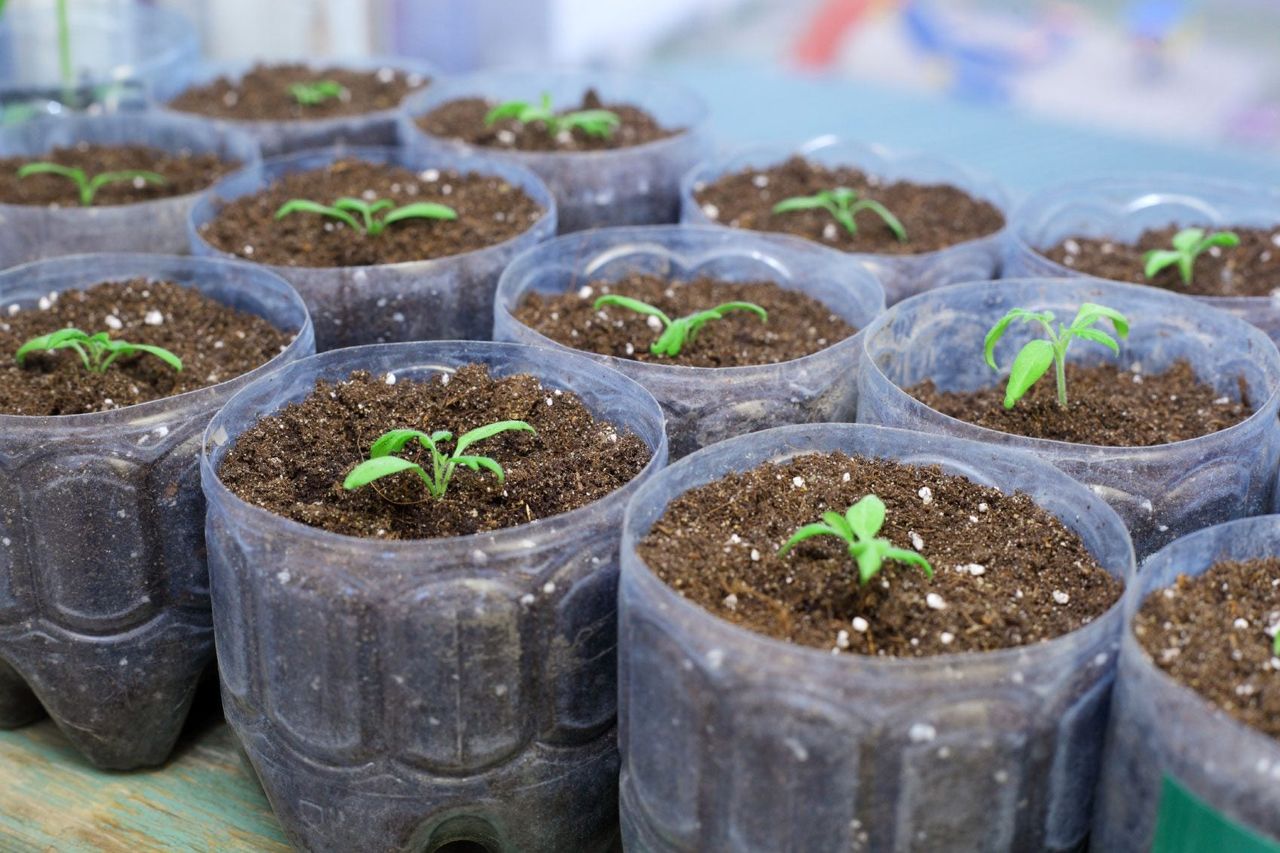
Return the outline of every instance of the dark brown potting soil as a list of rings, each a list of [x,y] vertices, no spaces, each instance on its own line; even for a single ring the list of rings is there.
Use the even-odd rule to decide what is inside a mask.
[[[1130,243],[1077,236],[1066,239],[1045,251],[1045,255],[1055,262],[1087,274],[1107,279],[1146,284],[1185,294],[1217,296],[1267,296],[1280,287],[1280,226],[1267,229],[1245,228],[1206,228],[1207,232],[1230,230],[1240,238],[1240,245],[1233,247],[1213,247],[1199,255],[1194,264],[1191,285],[1185,285],[1175,265],[1167,267],[1151,279],[1145,277],[1143,255],[1150,250],[1172,248],[1172,238],[1182,228],[1173,226],[1145,231],[1135,243]]]
[[[803,645],[863,655],[921,657],[954,652],[991,650],[1039,643],[1079,629],[1117,603],[1123,584],[1100,567],[1073,532],[1023,494],[1008,495],[936,469],[835,453],[804,455],[781,464],[770,463],[696,488],[675,499],[637,547],[641,556],[666,584],[714,614],[762,634]],[[806,540],[782,558],[776,552],[801,525],[819,521],[824,510],[840,511],[872,492],[883,500],[888,512],[880,536],[927,557],[935,572],[931,581],[920,568],[887,561],[882,571],[864,586],[842,540],[826,536]]]
[[[26,415],[66,415],[106,411],[179,394],[229,380],[264,364],[287,347],[297,330],[280,330],[261,317],[225,306],[188,287],[169,282],[135,279],[95,285],[84,290],[65,291],[42,299],[40,306],[20,309],[7,303],[0,312],[0,413]],[[120,358],[101,373],[88,371],[73,349],[29,354],[21,367],[13,356],[27,340],[73,326],[91,335],[105,330],[114,339],[166,348],[183,360],[183,370],[178,372],[154,356],[143,354]]]
[[[519,321],[561,344],[590,352],[647,362],[698,367],[727,367],[778,363],[812,354],[855,333],[855,329],[820,302],[800,292],[785,289],[768,281],[738,283],[702,277],[687,281],[674,281],[660,276],[636,274],[616,282],[594,282],[556,296],[529,291],[514,313]],[[662,331],[654,328],[642,314],[615,306],[591,307],[599,296],[612,293],[632,297],[657,307],[674,319],[732,301],[752,302],[768,311],[767,323],[749,311],[734,311],[703,326],[691,344],[687,343],[676,357],[656,356],[648,349]]]
[[[164,178],[164,183],[150,183],[140,179],[107,184],[98,190],[92,203],[96,207],[140,203],[199,192],[211,185],[217,178],[238,168],[239,162],[223,160],[211,153],[189,153],[177,154],[141,145],[106,146],[80,144],[70,147],[57,147],[38,157],[0,157],[0,203],[10,204],[71,207],[80,205],[79,189],[72,180],[52,174],[35,174],[19,179],[18,170],[29,163],[48,162],[84,170],[89,178],[105,172],[138,170],[155,172]]]
[[[520,189],[495,176],[431,169],[420,172],[357,160],[341,160],[324,168],[287,174],[261,192],[227,202],[213,220],[201,227],[201,236],[218,249],[266,264],[306,267],[340,267],[401,263],[459,254],[501,243],[526,231],[547,212]],[[327,216],[296,212],[278,221],[275,217],[280,207],[292,199],[308,199],[328,206],[343,196],[367,199],[391,199],[397,207],[416,202],[433,202],[447,205],[457,211],[457,220],[409,219],[393,223],[382,233],[371,237]]]
[[[1238,720],[1280,740],[1280,659],[1273,655],[1273,635],[1280,623],[1280,559],[1268,559],[1220,562],[1196,579],[1181,575],[1173,586],[1150,594],[1135,617],[1133,632],[1154,663],[1175,679],[1201,694]]]
[[[1221,394],[1198,379],[1189,363],[1180,359],[1165,372],[1153,374],[1107,364],[1091,366],[1067,365],[1068,408],[1064,411],[1057,403],[1057,387],[1050,370],[1010,411],[1003,408],[1004,382],[973,392],[940,392],[930,380],[905,390],[915,398],[941,413],[984,427],[1028,437],[1114,447],[1146,447],[1190,439],[1220,431],[1246,419],[1253,413],[1243,379],[1239,380],[1240,401]]]
[[[223,76],[207,84],[191,87],[169,103],[171,109],[225,119],[253,121],[288,121],[352,116],[395,109],[409,93],[427,84],[429,80],[416,73],[408,73],[390,67],[368,71],[360,71],[334,67],[315,69],[302,64],[259,65],[246,72],[239,80]],[[343,87],[342,95],[310,104],[301,104],[290,90],[293,84],[313,84],[322,81],[332,81]]]
[[[555,135],[549,134],[545,122],[537,121],[524,124],[514,119],[503,119],[486,126],[485,117],[499,102],[476,98],[467,98],[446,102],[417,120],[418,126],[426,133],[438,137],[459,139],[473,145],[511,150],[548,152],[597,151],[631,147],[656,141],[678,134],[682,130],[663,128],[652,115],[632,105],[621,103],[604,103],[594,90],[588,90],[578,106],[557,108],[557,115],[580,110],[606,109],[615,113],[621,122],[609,136],[592,136],[577,128]]]
[[[854,168],[829,168],[796,156],[778,165],[728,174],[695,190],[695,199],[708,217],[720,224],[749,229],[792,234],[847,251],[899,255],[934,251],[991,234],[1003,228],[1004,217],[997,207],[954,186],[883,181]],[[811,195],[841,187],[853,188],[860,197],[878,201],[900,220],[909,238],[902,243],[874,212],[863,211],[856,215],[857,234],[851,234],[823,209],[773,213],[772,206],[788,198]]]
[[[457,536],[515,526],[582,507],[609,494],[639,474],[652,454],[641,438],[595,418],[573,393],[546,388],[528,374],[491,379],[484,366],[470,365],[428,381],[393,380],[359,371],[338,383],[319,382],[311,396],[267,417],[240,436],[220,467],[219,478],[242,499],[304,524],[347,535],[392,539],[414,539]],[[506,470],[503,484],[490,473],[458,468],[443,498],[431,499],[418,475],[408,471],[349,492],[341,485],[350,471],[367,458],[371,443],[390,429],[448,430],[456,435],[499,420],[525,420],[537,433],[505,432],[472,446],[467,452],[492,457]],[[431,455],[413,442],[400,455],[431,468]]]

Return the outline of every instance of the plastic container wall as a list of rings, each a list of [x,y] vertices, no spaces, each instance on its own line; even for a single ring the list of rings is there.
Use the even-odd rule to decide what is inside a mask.
[[[1158,669],[1127,627],[1122,636],[1118,673],[1092,849],[1112,853],[1135,853],[1150,850],[1160,806],[1161,781],[1168,774],[1218,812],[1280,843],[1280,742],[1231,718],[1214,704]],[[1163,548],[1144,563],[1140,577],[1126,596],[1126,627],[1149,594],[1172,585],[1179,575],[1200,576],[1217,562],[1280,556],[1280,515],[1238,520],[1199,531]]]
[[[556,209],[551,194],[537,177],[521,167],[481,157],[462,156],[441,152],[414,154],[398,148],[334,148],[274,158],[225,178],[197,202],[188,221],[188,237],[193,254],[232,257],[207,243],[198,229],[215,218],[223,202],[259,192],[284,174],[321,168],[343,157],[419,170],[434,168],[494,175],[519,188],[547,211],[534,225],[514,238],[479,250],[427,260],[385,265],[344,267],[267,266],[299,290],[313,318],[319,351],[366,344],[446,339],[486,340],[491,336],[494,294],[501,272],[519,252],[555,234]]]
[[[1280,430],[1276,421],[1280,403],[1280,354],[1266,335],[1242,321],[1181,296],[1147,287],[1086,279],[1021,279],[960,285],[917,297],[889,310],[867,330],[859,381],[858,421],[958,436],[1030,452],[1067,472],[1113,506],[1127,524],[1140,559],[1181,535],[1216,523],[1269,511],[1280,452]],[[966,423],[932,410],[902,389],[930,378],[941,391],[972,391],[1005,381],[984,363],[981,348],[986,331],[1011,308],[1049,309],[1066,322],[1085,300],[1120,310],[1133,324],[1118,358],[1101,346],[1076,346],[1070,350],[1069,361],[1085,363],[1141,364],[1144,373],[1158,373],[1179,359],[1189,360],[1199,379],[1231,399],[1240,399],[1242,377],[1255,414],[1233,427],[1194,439],[1150,447],[1107,447],[1022,437]],[[997,364],[1009,365],[1018,349],[1040,331],[1031,324],[1013,324],[996,350]]]
[[[584,72],[533,70],[488,72],[444,80],[404,100],[400,140],[412,150],[480,153],[524,166],[539,175],[551,189],[557,200],[560,233],[612,226],[675,223],[680,215],[680,177],[710,152],[706,105],[697,96],[679,87],[637,75],[599,71]],[[626,103],[648,111],[663,127],[684,129],[672,137],[641,145],[602,151],[578,152],[527,152],[472,146],[459,140],[431,136],[420,129],[415,120],[450,101],[479,96],[496,101],[523,100],[536,103],[543,93],[548,93],[557,109],[579,105],[586,90],[594,88],[605,102]]]
[[[758,635],[711,615],[658,580],[634,549],[676,496],[723,476],[811,452],[843,452],[931,465],[1005,491],[1023,490],[1075,531],[1107,570],[1128,581],[1134,558],[1122,523],[1112,510],[1062,473],[1024,454],[964,440],[861,425],[830,424],[785,427],[730,439],[678,461],[644,486],[631,501],[624,524],[619,605],[621,804],[624,846],[629,850],[806,853],[817,850],[970,851],[1074,850],[1088,831],[1121,619],[1119,603],[1080,631],[1042,644],[988,653],[902,659],[837,656]]]
[[[527,293],[560,294],[593,280],[617,281],[638,273],[683,279],[706,275],[729,281],[771,281],[821,301],[854,328],[862,328],[884,310],[883,292],[875,277],[846,255],[793,238],[687,226],[655,226],[605,229],[560,237],[525,252],[503,272],[496,297],[494,339],[580,352],[642,383],[659,400],[667,420],[667,433],[673,459],[733,435],[791,423],[853,420],[856,413],[856,369],[862,342],[856,334],[811,355],[778,364],[727,368],[701,368],[649,363],[573,350],[524,325],[513,315]]]
[[[441,342],[364,347],[328,353],[275,373],[239,393],[213,420],[206,434],[202,476],[210,507],[207,525],[224,712],[244,745],[288,838],[301,849],[318,851],[387,850],[438,851],[451,842],[469,841],[492,853],[603,852],[617,836],[616,659],[617,552],[624,504],[667,459],[660,408],[644,388],[582,356],[508,344]],[[226,451],[257,419],[311,393],[317,379],[341,380],[357,369],[395,373],[399,382],[422,379],[477,361],[497,375],[524,373],[579,395],[595,416],[637,433],[653,450],[653,459],[636,479],[603,499],[572,512],[492,533],[436,540],[378,541],[329,533],[273,515],[232,495],[215,476]]]
[[[103,413],[47,417],[0,415],[0,727],[20,726],[46,709],[71,743],[100,768],[123,769],[158,764],[168,756],[185,718],[201,673],[214,656],[204,543],[204,504],[196,470],[201,435],[210,417],[235,391],[263,374],[313,352],[312,332],[301,300],[279,277],[247,265],[205,259],[140,255],[91,255],[44,261],[0,273],[0,304],[30,307],[47,294],[138,276],[186,283],[220,302],[262,316],[281,328],[299,331],[291,345],[270,362],[231,381],[176,396]]]
[[[798,147],[774,145],[756,146],[702,164],[685,175],[681,183],[681,221],[691,224],[725,224],[708,218],[694,197],[695,190],[725,175],[751,168],[764,169],[780,164],[792,156],[799,156],[828,167],[854,167],[888,182],[905,181],[927,184],[948,183],[991,203],[1003,212],[1008,210],[1006,195],[997,182],[949,161],[914,152],[893,150],[879,145],[865,145],[829,135],[818,137]],[[903,255],[852,253],[877,276],[884,288],[889,306],[917,293],[960,282],[998,278],[1006,228],[998,232],[937,251]]]

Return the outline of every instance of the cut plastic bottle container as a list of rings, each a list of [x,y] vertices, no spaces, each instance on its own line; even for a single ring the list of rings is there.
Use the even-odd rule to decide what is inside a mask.
[[[1280,455],[1280,354],[1265,334],[1236,318],[1183,297],[1149,287],[1078,278],[1074,279],[1018,279],[959,285],[919,296],[892,308],[866,330],[859,382],[858,421],[958,436],[1027,451],[1067,472],[1112,505],[1126,522],[1140,559],[1181,535],[1224,521],[1268,511]],[[1012,307],[1051,311],[1066,323],[1086,300],[1115,308],[1131,319],[1132,329],[1118,359],[1106,348],[1079,341],[1068,353],[1070,362],[1140,365],[1144,373],[1160,373],[1181,358],[1189,361],[1200,380],[1231,400],[1240,400],[1239,378],[1243,378],[1254,413],[1241,423],[1215,433],[1175,443],[1146,447],[1109,447],[1023,437],[967,423],[931,409],[902,390],[930,378],[941,391],[972,391],[1004,382],[982,359],[982,340],[992,325]],[[1018,323],[1010,326],[996,351],[996,363],[1007,367],[1020,347],[1041,332],[1036,325]]]
[[[43,706],[75,748],[100,768],[125,769],[158,764],[168,756],[188,711],[201,671],[213,660],[213,636],[204,547],[204,506],[197,470],[201,434],[212,415],[240,386],[314,351],[310,326],[302,301],[284,281],[264,270],[216,260],[150,255],[86,255],[43,261],[0,273],[0,305],[35,310],[38,300],[105,281],[142,277],[188,284],[219,302],[260,315],[278,327],[299,332],[293,342],[270,362],[225,383],[104,413],[41,417],[0,414],[0,727],[15,727],[37,718]]]
[[[556,207],[547,187],[529,170],[493,159],[438,152],[418,155],[399,148],[337,147],[274,158],[223,179],[198,201],[188,220],[187,231],[192,254],[235,257],[208,244],[200,234],[200,227],[214,219],[225,201],[257,193],[285,174],[321,168],[345,157],[416,170],[449,169],[495,176],[519,188],[546,211],[529,229],[506,241],[474,251],[419,261],[371,266],[336,267],[266,266],[291,283],[300,292],[312,316],[319,351],[366,344],[445,339],[485,340],[491,337],[494,295],[501,272],[519,252],[555,234]]]
[[[887,182],[904,181],[927,184],[946,183],[957,187],[977,198],[988,201],[1004,213],[1009,208],[1003,189],[992,179],[944,159],[918,153],[853,142],[833,136],[821,136],[797,147],[774,145],[756,146],[704,163],[685,175],[681,183],[681,220],[687,224],[726,225],[708,216],[694,196],[697,189],[723,176],[751,168],[764,169],[779,165],[794,155],[830,167],[854,167]],[[902,255],[851,253],[868,267],[882,283],[889,306],[917,293],[960,282],[991,279],[998,277],[1006,228],[992,234],[935,251]]]
[[[1015,209],[1011,221],[1004,275],[1020,277],[1038,276],[1079,277],[1086,274],[1050,259],[1042,253],[1067,237],[1082,236],[1132,243],[1146,230],[1171,226],[1201,226],[1211,228],[1251,227],[1280,229],[1280,194],[1263,185],[1214,180],[1198,176],[1150,174],[1070,182],[1044,189],[1030,196]],[[1274,292],[1271,296],[1194,296],[1190,297],[1243,318],[1280,342],[1280,295]]]
[[[856,413],[856,367],[862,349],[860,336],[856,334],[805,357],[771,365],[721,368],[701,368],[642,362],[574,350],[554,341],[520,322],[513,314],[529,291],[558,295],[594,280],[620,280],[634,274],[654,274],[683,280],[704,274],[731,281],[771,281],[819,300],[855,328],[861,329],[884,310],[883,292],[875,277],[847,255],[794,238],[688,226],[654,226],[597,230],[560,237],[523,253],[502,273],[496,298],[494,339],[580,352],[634,379],[653,393],[663,407],[673,459],[733,435],[791,423],[852,421]]]
[[[399,143],[397,124],[399,106],[358,115],[294,120],[236,120],[214,117],[208,119],[237,129],[250,135],[260,144],[264,157],[275,157],[305,150],[343,144],[354,146],[393,146]],[[311,67],[321,69],[337,67],[354,71],[376,71],[390,69],[432,80],[438,73],[427,63],[402,57],[374,57],[343,59],[310,59],[304,61]],[[220,77],[228,77],[238,80],[256,64],[252,62],[212,63],[198,67],[183,90],[209,83]],[[201,115],[165,107],[172,114],[190,116]],[[182,93],[176,92],[166,102]]]
[[[1170,776],[1220,814],[1278,843],[1280,837],[1280,742],[1232,718],[1215,704],[1159,669],[1131,633],[1132,619],[1149,595],[1173,585],[1179,575],[1200,576],[1218,561],[1280,557],[1280,516],[1270,515],[1238,520],[1198,531],[1163,548],[1144,563],[1137,581],[1127,595],[1117,683],[1112,709],[1092,849],[1112,853],[1137,853],[1150,850],[1159,812],[1163,779]],[[1268,642],[1259,625],[1248,635],[1259,642]]]
[[[57,256],[107,251],[170,254],[186,253],[188,245],[186,218],[200,193],[189,194],[134,204],[54,207],[0,203],[0,268]],[[0,129],[0,157],[40,157],[56,147],[69,147],[82,142],[109,145],[146,145],[172,153],[183,151],[213,153],[223,159],[253,167],[260,161],[257,144],[243,134],[222,130],[200,120],[162,116],[149,113],[46,118]]]
[[[1133,573],[1133,553],[1122,523],[1111,509],[1065,475],[1027,455],[960,439],[863,425],[829,424],[783,427],[727,440],[679,460],[642,487],[629,504],[623,530],[619,612],[619,677],[622,833],[626,850],[803,853],[819,850],[980,851],[1074,850],[1088,833],[1121,619],[1119,603],[1080,630],[1045,643],[1000,651],[901,659],[840,655],[767,638],[714,616],[662,583],[635,550],[675,497],[726,475],[809,453],[839,452],[931,465],[1007,492],[1023,491],[1077,534],[1103,567],[1126,583]]]
[[[557,199],[560,233],[612,226],[675,223],[680,215],[680,176],[710,153],[706,106],[696,95],[682,88],[653,79],[628,73],[531,70],[487,72],[438,81],[426,90],[405,98],[401,119],[401,142],[412,150],[481,153],[519,164],[540,175]],[[603,101],[630,104],[651,113],[663,127],[684,129],[672,137],[641,145],[603,151],[565,152],[527,152],[469,145],[460,140],[428,135],[416,123],[417,119],[449,101],[480,96],[495,101],[522,100],[535,103],[548,92],[556,109],[577,106],[588,89],[595,89]]]
[[[384,850],[451,851],[455,842],[471,842],[490,853],[603,852],[617,837],[616,658],[617,557],[623,508],[639,486],[666,462],[661,408],[643,387],[583,356],[510,344],[435,342],[361,347],[323,354],[272,374],[238,394],[208,425],[201,471],[210,508],[207,524],[217,643],[225,713],[248,754],[288,838],[301,849],[320,851]],[[494,376],[529,372],[547,385],[576,393],[596,417],[635,433],[653,450],[653,458],[634,480],[599,501],[571,512],[491,533],[444,539],[385,541],[339,535],[290,521],[238,499],[218,479],[216,473],[229,447],[260,418],[310,394],[317,379],[342,380],[355,370],[395,374],[398,382],[420,381],[469,363],[487,364]]]

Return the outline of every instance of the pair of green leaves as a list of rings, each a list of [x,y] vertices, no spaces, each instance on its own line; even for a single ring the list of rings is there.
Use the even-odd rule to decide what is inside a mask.
[[[119,358],[141,353],[149,354],[160,359],[176,371],[183,370],[182,361],[170,351],[161,347],[110,339],[107,331],[90,335],[76,328],[66,328],[46,335],[34,338],[23,344],[15,354],[15,361],[22,366],[27,356],[34,352],[62,349],[72,349],[79,355],[86,369],[98,373],[105,372],[108,367]]]
[[[740,301],[732,301],[673,320],[659,309],[640,300],[620,295],[607,294],[599,297],[592,306],[597,309],[606,306],[614,306],[657,318],[664,329],[650,347],[650,352],[656,355],[668,357],[677,356],[686,344],[691,344],[698,331],[709,321],[721,319],[731,311],[748,311],[756,314],[763,322],[767,322],[768,315],[765,309],[753,303]]]
[[[1233,232],[1218,232],[1207,234],[1202,228],[1189,228],[1179,231],[1172,239],[1173,250],[1150,250],[1143,255],[1145,278],[1151,279],[1168,267],[1176,265],[1184,285],[1190,285],[1192,281],[1194,264],[1199,255],[1213,247],[1233,247],[1239,245],[1239,236]]]
[[[330,206],[305,199],[292,199],[280,207],[275,214],[275,219],[279,220],[294,213],[313,213],[344,222],[354,230],[363,232],[368,236],[378,236],[391,224],[410,219],[455,220],[459,217],[454,209],[442,204],[425,202],[413,203],[393,209],[394,202],[386,199],[369,202],[350,197],[341,197]],[[360,214],[361,220],[357,220],[352,213]],[[376,214],[388,211],[380,217]]]
[[[566,112],[558,116],[552,107],[551,94],[543,92],[538,104],[517,100],[502,102],[489,111],[484,118],[485,126],[491,126],[499,120],[513,119],[523,124],[540,121],[544,123],[548,133],[553,136],[562,131],[580,130],[587,135],[600,138],[608,138],[621,124],[621,118],[612,111],[601,109],[591,109]]]
[[[51,174],[72,181],[78,189],[80,204],[86,207],[91,206],[99,190],[110,184],[141,180],[147,183],[160,185],[165,182],[164,177],[158,173],[142,170],[109,171],[90,177],[84,170],[49,162],[38,162],[27,164],[18,169],[17,175],[21,179],[38,174]]]
[[[801,542],[819,536],[835,536],[846,543],[848,553],[857,562],[861,584],[865,585],[881,570],[884,562],[890,560],[920,567],[929,578],[933,578],[933,569],[929,562],[915,551],[895,547],[889,540],[877,537],[885,521],[886,509],[882,499],[870,493],[848,508],[843,515],[832,510],[822,513],[823,522],[804,525],[793,534],[777,553],[780,558]]]
[[[316,81],[294,83],[289,86],[289,91],[298,104],[305,106],[315,106],[332,99],[341,98],[346,90],[338,82],[331,80],[320,80]]]
[[[798,196],[785,199],[773,205],[772,212],[779,213],[816,209],[824,209],[853,236],[857,233],[856,215],[865,209],[877,215],[901,243],[908,240],[906,231],[900,220],[881,203],[871,199],[860,198],[855,190],[845,187],[839,187],[832,190],[822,191],[810,196]]]

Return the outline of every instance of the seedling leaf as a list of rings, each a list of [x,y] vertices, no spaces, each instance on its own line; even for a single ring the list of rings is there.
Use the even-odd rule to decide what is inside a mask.
[[[403,458],[392,456],[381,456],[376,458],[372,458],[361,463],[348,474],[343,484],[345,489],[352,490],[366,485],[378,479],[405,471],[416,470],[420,475],[424,475],[422,468],[417,464]]]
[[[885,521],[885,504],[875,495],[870,493],[848,508],[843,515],[829,510],[821,514],[825,523],[810,523],[798,528],[778,551],[778,558],[785,556],[794,546],[807,539],[819,536],[833,536],[845,541],[847,552],[858,566],[860,583],[866,584],[880,571],[885,560],[890,559],[921,567],[931,579],[934,571],[928,561],[916,552],[895,547],[887,540],[876,536]]]
[[[838,187],[831,190],[824,190],[810,196],[797,196],[781,200],[772,207],[772,213],[784,213],[803,210],[824,209],[853,236],[857,233],[856,215],[863,210],[868,210],[877,215],[901,243],[908,240],[907,231],[900,220],[880,202],[870,199],[859,199],[858,192],[846,187]]]
[[[650,353],[670,358],[678,355],[685,344],[691,343],[699,330],[709,321],[721,319],[731,311],[750,311],[760,317],[764,323],[768,320],[767,311],[752,302],[729,302],[673,320],[657,308],[639,300],[619,295],[607,294],[596,299],[592,306],[597,309],[609,304],[645,315],[657,317],[664,326],[663,330],[650,347]]]
[[[524,421],[509,420],[489,424],[467,432],[457,439],[453,453],[449,455],[440,449],[441,444],[453,440],[452,432],[439,430],[429,434],[415,429],[393,429],[379,436],[370,447],[370,458],[356,466],[343,482],[344,488],[350,490],[362,487],[382,477],[412,469],[416,470],[431,496],[438,499],[444,496],[455,469],[460,465],[477,472],[483,469],[492,473],[500,484],[505,481],[505,472],[499,463],[488,457],[462,453],[467,447],[505,431],[536,431]],[[432,455],[432,465],[430,473],[416,463],[390,454],[401,451],[410,442],[416,440]]]
[[[1239,245],[1239,236],[1233,232],[1215,232],[1206,236],[1204,229],[1198,228],[1185,228],[1176,233],[1171,241],[1173,249],[1155,249],[1144,253],[1144,274],[1149,280],[1169,266],[1176,266],[1184,285],[1191,285],[1195,262],[1199,255],[1213,247],[1233,247]]]
[[[1015,358],[1007,384],[1004,405],[1005,409],[1011,409],[1016,403],[1048,370],[1054,364],[1054,347],[1048,340],[1036,339],[1027,343]]]

